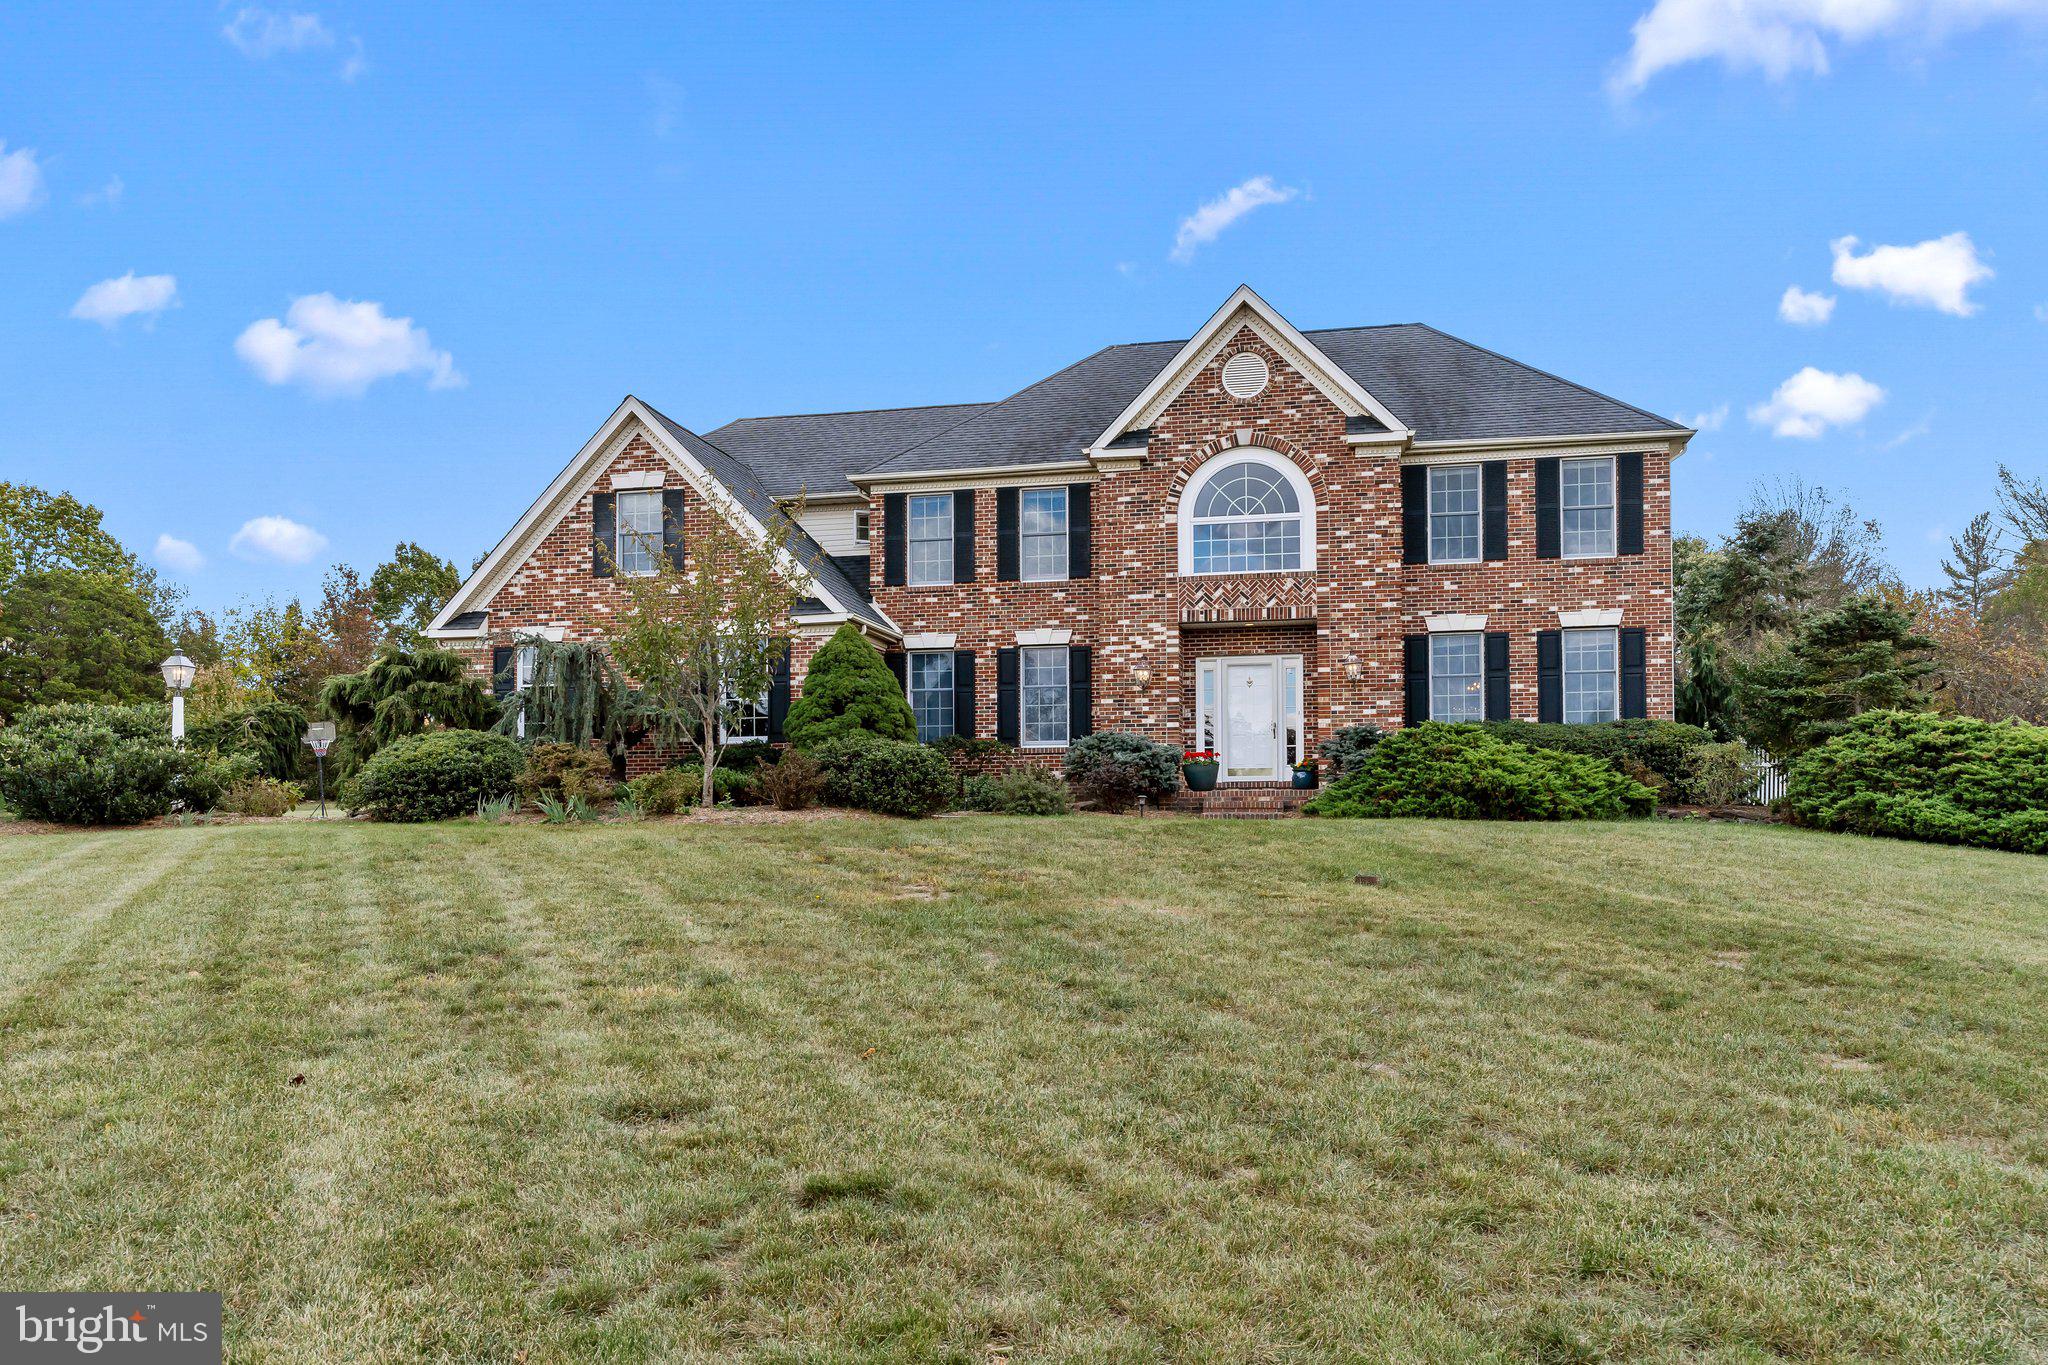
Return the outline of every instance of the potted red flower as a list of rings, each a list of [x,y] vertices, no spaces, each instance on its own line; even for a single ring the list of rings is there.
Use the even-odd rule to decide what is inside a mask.
[[[1189,790],[1196,792],[1212,791],[1216,785],[1220,769],[1216,751],[1204,749],[1184,750],[1182,764],[1183,774]]]

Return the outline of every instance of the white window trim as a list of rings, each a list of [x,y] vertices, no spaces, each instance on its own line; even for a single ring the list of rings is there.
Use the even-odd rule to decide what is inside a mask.
[[[957,550],[957,527],[958,499],[950,492],[912,493],[906,497],[904,505],[905,524],[904,529],[905,587],[953,586],[958,576]],[[943,500],[947,503],[947,535],[935,540],[946,545],[946,570],[943,578],[921,579],[916,576],[916,547],[920,542],[913,534],[917,521],[911,505],[920,498]]]
[[[1604,627],[1618,627],[1623,623],[1624,610],[1620,608],[1603,608],[1605,609],[1557,610],[1560,629],[1586,629]]]
[[[916,675],[915,657],[919,655],[946,656],[949,673],[954,683],[946,690],[956,699],[958,691],[957,661],[951,646],[910,647],[906,639],[904,671],[905,699],[912,711],[915,723],[916,711],[914,679]],[[953,702],[949,701],[952,729],[949,733],[957,735],[960,731],[960,719]],[[931,742],[920,739],[920,743]]]
[[[1424,533],[1427,562],[1433,565],[1466,565],[1483,563],[1485,547],[1485,479],[1483,462],[1463,462],[1431,466],[1425,477],[1425,529]],[[1435,491],[1433,475],[1437,469],[1460,469],[1469,468],[1479,472],[1478,492],[1479,496],[1478,520],[1479,524],[1478,553],[1470,557],[1438,558],[1434,552]]]
[[[853,538],[856,543],[866,545],[870,543],[871,510],[866,508],[861,508],[854,511],[853,516],[854,525]]]
[[[1436,633],[1447,635],[1455,634],[1477,636],[1479,643],[1479,671],[1477,675],[1480,683],[1480,714],[1477,719],[1482,722],[1486,719],[1485,711],[1486,665],[1486,646],[1482,627],[1476,630],[1446,631]],[[1429,688],[1428,699],[1428,719],[1438,720],[1435,710],[1436,694],[1434,688],[1436,655],[1433,645],[1428,654],[1427,683]]]
[[[1440,613],[1425,616],[1426,627],[1429,633],[1478,633],[1486,630],[1489,617],[1484,614],[1469,614]]]
[[[615,492],[614,497],[652,495],[656,501],[657,515],[656,542],[650,554],[650,567],[642,571],[630,571],[625,568],[624,540],[629,534],[640,539],[650,533],[642,531],[627,531],[618,504],[614,502],[614,516],[612,552],[615,571],[620,577],[656,577],[660,571],[660,560],[666,548],[666,511],[658,484],[652,488],[628,489],[623,494]]]
[[[907,634],[903,638],[903,647],[906,652],[934,652],[954,649],[957,644],[958,634],[953,632],[939,633],[928,633]]]
[[[1018,661],[1017,699],[1019,747],[1028,750],[1063,750],[1071,746],[1074,738],[1072,731],[1072,667],[1071,650],[1063,642],[1036,644],[1022,647],[1035,648],[1059,648],[1063,654],[1065,666],[1062,690],[1067,717],[1066,736],[1059,741],[1034,741],[1025,737],[1028,711],[1026,694],[1025,661],[1020,650]],[[1021,646],[1025,632],[1019,632]]]
[[[1301,562],[1297,569],[1249,571],[1254,572],[1310,572],[1316,569],[1316,506],[1314,492],[1305,475],[1294,462],[1260,447],[1235,446],[1215,454],[1200,467],[1181,493],[1177,511],[1180,576],[1228,577],[1247,571],[1225,571],[1197,574],[1193,567],[1194,508],[1205,485],[1229,466],[1249,460],[1282,474],[1297,495],[1301,521]]]
[[[1069,628],[1042,628],[1016,631],[1016,643],[1021,647],[1033,647],[1067,645],[1071,644],[1073,631]]]
[[[1558,469],[1558,543],[1560,559],[1576,561],[1598,560],[1618,558],[1620,519],[1618,461],[1615,455],[1593,456],[1571,455],[1561,457]],[[1611,533],[1615,548],[1604,554],[1571,554],[1564,551],[1565,541],[1563,491],[1563,473],[1565,464],[1603,462],[1609,466],[1610,509],[1612,513]]]
[[[1068,485],[1060,483],[1029,485],[1020,488],[1018,496],[1018,554],[1019,582],[1057,582],[1070,580],[1068,567],[1071,563],[1072,505],[1071,492]],[[1060,535],[1063,551],[1060,572],[1054,575],[1031,575],[1025,569],[1024,543],[1028,538],[1023,530],[1023,500],[1026,495],[1041,491],[1060,491],[1064,497],[1063,511],[1065,519],[1065,528]]]
[[[1614,721],[1622,719],[1622,654],[1618,628],[1606,626],[1582,626],[1567,628],[1574,630],[1606,630],[1614,634],[1613,649],[1614,666],[1612,673]],[[1568,678],[1572,675],[1565,663],[1564,640],[1560,634],[1559,649],[1559,670],[1558,679],[1560,724],[1603,724],[1609,722],[1573,721],[1564,716]]]

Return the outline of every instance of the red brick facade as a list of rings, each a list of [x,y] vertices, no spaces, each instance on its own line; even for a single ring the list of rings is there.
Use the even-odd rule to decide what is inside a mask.
[[[1093,728],[1132,731],[1175,744],[1195,744],[1195,660],[1223,656],[1300,655],[1306,738],[1310,750],[1338,727],[1363,721],[1390,728],[1404,720],[1403,637],[1427,632],[1427,616],[1444,612],[1485,616],[1485,630],[1510,635],[1510,706],[1516,718],[1537,717],[1537,634],[1559,628],[1559,611],[1619,611],[1621,626],[1645,631],[1648,715],[1669,718],[1673,709],[1669,448],[1666,442],[1510,447],[1404,456],[1399,439],[1348,438],[1346,412],[1257,330],[1247,324],[1151,419],[1148,444],[1040,477],[927,475],[870,485],[872,599],[903,636],[951,636],[950,647],[977,655],[974,735],[997,735],[997,651],[1017,645],[1020,631],[1066,631],[1068,644],[1092,647]],[[487,608],[489,635],[448,643],[472,651],[479,672],[488,672],[492,648],[525,631],[601,640],[622,602],[617,582],[592,575],[592,498],[618,475],[658,473],[668,489],[690,484],[644,436],[628,430],[550,528],[472,604]],[[1290,461],[1313,491],[1314,565],[1300,572],[1198,577],[1181,574],[1179,503],[1196,471],[1248,446]],[[1592,560],[1537,557],[1534,474],[1538,457],[1627,452],[1643,456],[1643,548],[1640,554]],[[1404,460],[1506,461],[1508,556],[1499,562],[1436,566],[1403,564],[1402,465]],[[1092,574],[1074,582],[998,582],[997,487],[1092,482]],[[885,586],[885,493],[976,489],[974,581],[934,586]],[[1251,399],[1236,399],[1221,384],[1223,363],[1241,350],[1263,357],[1271,380]],[[800,639],[794,658],[794,686],[826,632],[824,626]],[[713,509],[695,492],[685,500],[685,538]],[[1038,751],[1022,759],[1057,762],[1059,751]],[[883,648],[901,647],[876,628]]]

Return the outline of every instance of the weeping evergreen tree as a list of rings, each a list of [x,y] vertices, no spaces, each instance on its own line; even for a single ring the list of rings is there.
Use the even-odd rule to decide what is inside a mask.
[[[601,744],[617,776],[624,777],[627,751],[649,733],[654,724],[644,695],[630,685],[603,645],[580,642],[542,642],[532,645],[536,652],[529,687],[505,696],[495,727],[499,733],[535,741],[585,746],[594,740]]]
[[[384,745],[402,737],[433,729],[488,730],[499,720],[500,708],[487,691],[468,674],[466,661],[458,654],[428,645],[411,648],[387,645],[359,673],[334,675],[321,687],[320,712],[337,723],[337,740],[330,754],[337,779],[350,775]]]

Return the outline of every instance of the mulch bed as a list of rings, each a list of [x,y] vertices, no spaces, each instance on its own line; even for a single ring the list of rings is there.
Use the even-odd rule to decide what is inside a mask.
[[[1749,805],[1731,805],[1727,806],[1661,806],[1656,810],[1657,817],[1676,820],[1704,820],[1722,822],[1788,824],[1786,818],[1768,807]]]

